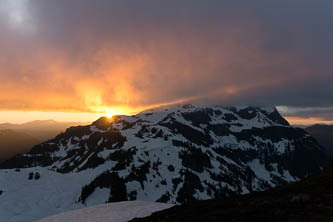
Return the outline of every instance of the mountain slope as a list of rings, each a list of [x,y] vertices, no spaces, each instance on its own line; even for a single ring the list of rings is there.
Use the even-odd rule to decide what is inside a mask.
[[[316,139],[317,139],[320,144],[324,146],[328,154],[332,157],[333,157],[333,126],[331,125],[322,125],[318,124],[306,128],[305,130]]]
[[[247,195],[235,196],[218,200],[213,200],[199,201],[175,207],[156,213],[146,218],[136,218],[130,222],[167,222],[171,221],[176,222],[203,222],[229,221],[240,222],[265,222],[269,221],[276,222],[286,221],[301,222],[305,221],[310,222],[322,222],[333,221],[333,168],[331,167],[306,179],[263,192],[255,192]]]
[[[71,127],[54,139],[36,146],[28,154],[18,155],[0,165],[0,173],[8,172],[3,174],[0,190],[6,190],[0,198],[0,211],[3,206],[2,198],[16,202],[25,196],[27,205],[33,205],[29,212],[35,212],[34,219],[40,217],[38,205],[42,203],[45,207],[44,216],[70,209],[74,209],[101,203],[131,200],[153,201],[173,203],[186,203],[198,199],[218,198],[235,194],[243,194],[253,191],[259,191],[297,180],[322,169],[328,162],[321,146],[304,130],[292,127],[283,119],[275,108],[237,107],[196,107],[189,105],[184,106],[164,107],[146,111],[134,116],[117,116],[112,119],[102,118],[90,125],[85,126]],[[30,172],[40,175],[40,179],[28,180]],[[7,219],[11,213],[7,210],[5,215],[2,219]],[[63,196],[57,196],[58,189],[64,192]],[[43,192],[34,193],[43,186]],[[17,173],[14,168],[23,168]],[[47,201],[42,198],[49,195]],[[7,203],[7,209],[11,203]]]
[[[40,143],[41,141],[27,134],[20,132],[18,132],[11,130],[0,129],[0,162],[5,160],[11,157],[16,154],[28,152],[32,147]]]

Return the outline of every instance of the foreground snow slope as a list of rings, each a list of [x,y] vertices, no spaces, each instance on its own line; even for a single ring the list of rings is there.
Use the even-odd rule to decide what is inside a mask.
[[[88,206],[88,205],[77,203],[77,200],[80,195],[80,191],[83,184],[92,179],[97,172],[90,170],[73,175],[74,174],[61,174],[48,170],[47,168],[35,167],[36,168],[22,169],[18,172],[14,170],[0,170],[0,222],[31,222],[44,217],[72,209],[76,209]],[[30,172],[38,172],[42,176],[37,180],[34,179],[30,180],[28,179]],[[93,197],[90,201],[94,202],[103,203],[103,199],[93,200]],[[108,200],[106,196],[104,200]]]
[[[156,203],[152,202],[134,201],[125,201],[116,203],[104,204],[66,212],[39,220],[36,222],[126,222],[134,218],[139,218],[149,216],[154,212],[163,210],[174,206],[170,204]]]
[[[35,146],[29,153],[17,156],[0,165],[0,221],[29,222],[50,215],[65,211],[108,202],[116,202],[130,200],[153,201],[171,203],[184,203],[198,199],[208,199],[263,190],[272,187],[294,181],[320,170],[327,163],[322,148],[305,130],[292,127],[281,116],[275,108],[241,107],[223,107],[219,106],[203,107],[184,105],[149,110],[133,116],[117,116],[112,119],[102,118],[87,126],[71,127],[55,138],[42,144]],[[19,173],[15,168],[20,168]]]

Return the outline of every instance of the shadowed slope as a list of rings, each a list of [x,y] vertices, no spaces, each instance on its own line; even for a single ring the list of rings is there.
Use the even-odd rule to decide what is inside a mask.
[[[311,222],[326,221],[333,221],[333,168],[331,167],[321,172],[316,174],[306,179],[264,192],[256,192],[246,195],[233,197],[217,200],[198,201],[193,203],[174,207],[160,212],[155,213],[149,217],[141,219],[135,219],[130,222],[167,222],[171,221],[176,222],[186,222],[203,221],[207,222],[224,221],[245,222],[254,221],[258,222],[275,221]]]
[[[305,129],[308,133],[314,137],[321,145],[323,145],[327,152],[332,158],[333,156],[333,125],[322,125],[318,124],[309,127]]]

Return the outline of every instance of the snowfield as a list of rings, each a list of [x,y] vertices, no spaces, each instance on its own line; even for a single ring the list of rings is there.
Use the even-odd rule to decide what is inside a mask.
[[[2,190],[2,194],[0,196],[0,222],[31,222],[44,217],[55,214],[74,209],[82,208],[88,206],[94,205],[98,200],[91,198],[91,204],[87,203],[86,205],[77,203],[78,196],[79,198],[81,186],[93,178],[94,172],[103,171],[103,169],[98,169],[90,170],[76,174],[60,174],[41,167],[34,167],[36,168],[22,169],[18,172],[14,170],[0,170],[0,190]],[[28,180],[29,172],[37,172],[42,176],[37,180]],[[103,203],[103,198],[99,200],[99,204]],[[104,203],[108,198],[104,197]]]
[[[171,207],[175,205],[170,204],[156,203],[152,202],[136,201],[126,201],[124,202],[114,203],[98,205],[77,210],[70,211],[38,220],[37,222],[126,222],[132,219],[137,218],[149,216],[154,212],[163,210]]]

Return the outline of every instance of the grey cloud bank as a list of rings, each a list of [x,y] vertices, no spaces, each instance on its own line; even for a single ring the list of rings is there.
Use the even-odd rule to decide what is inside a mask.
[[[120,1],[58,0],[26,0],[8,5],[9,0],[0,3],[0,46],[2,50],[0,54],[1,88],[13,91],[11,97],[7,92],[0,96],[1,109],[10,109],[81,109],[90,104],[81,89],[89,82],[97,86],[101,104],[108,106],[124,105],[133,106],[145,106],[183,100],[204,101],[210,103],[235,104],[280,105],[294,107],[308,107],[305,112],[300,110],[296,115],[319,115],[326,119],[332,119],[333,95],[333,77],[331,60],[333,56],[333,2],[304,0],[288,1],[228,1],[208,0],[156,1],[150,0],[136,1],[124,0]],[[61,107],[46,103],[41,105],[31,102],[37,94],[44,94],[49,97],[64,101]],[[326,111],[317,113],[317,107]],[[128,92],[119,96],[117,92]]]

